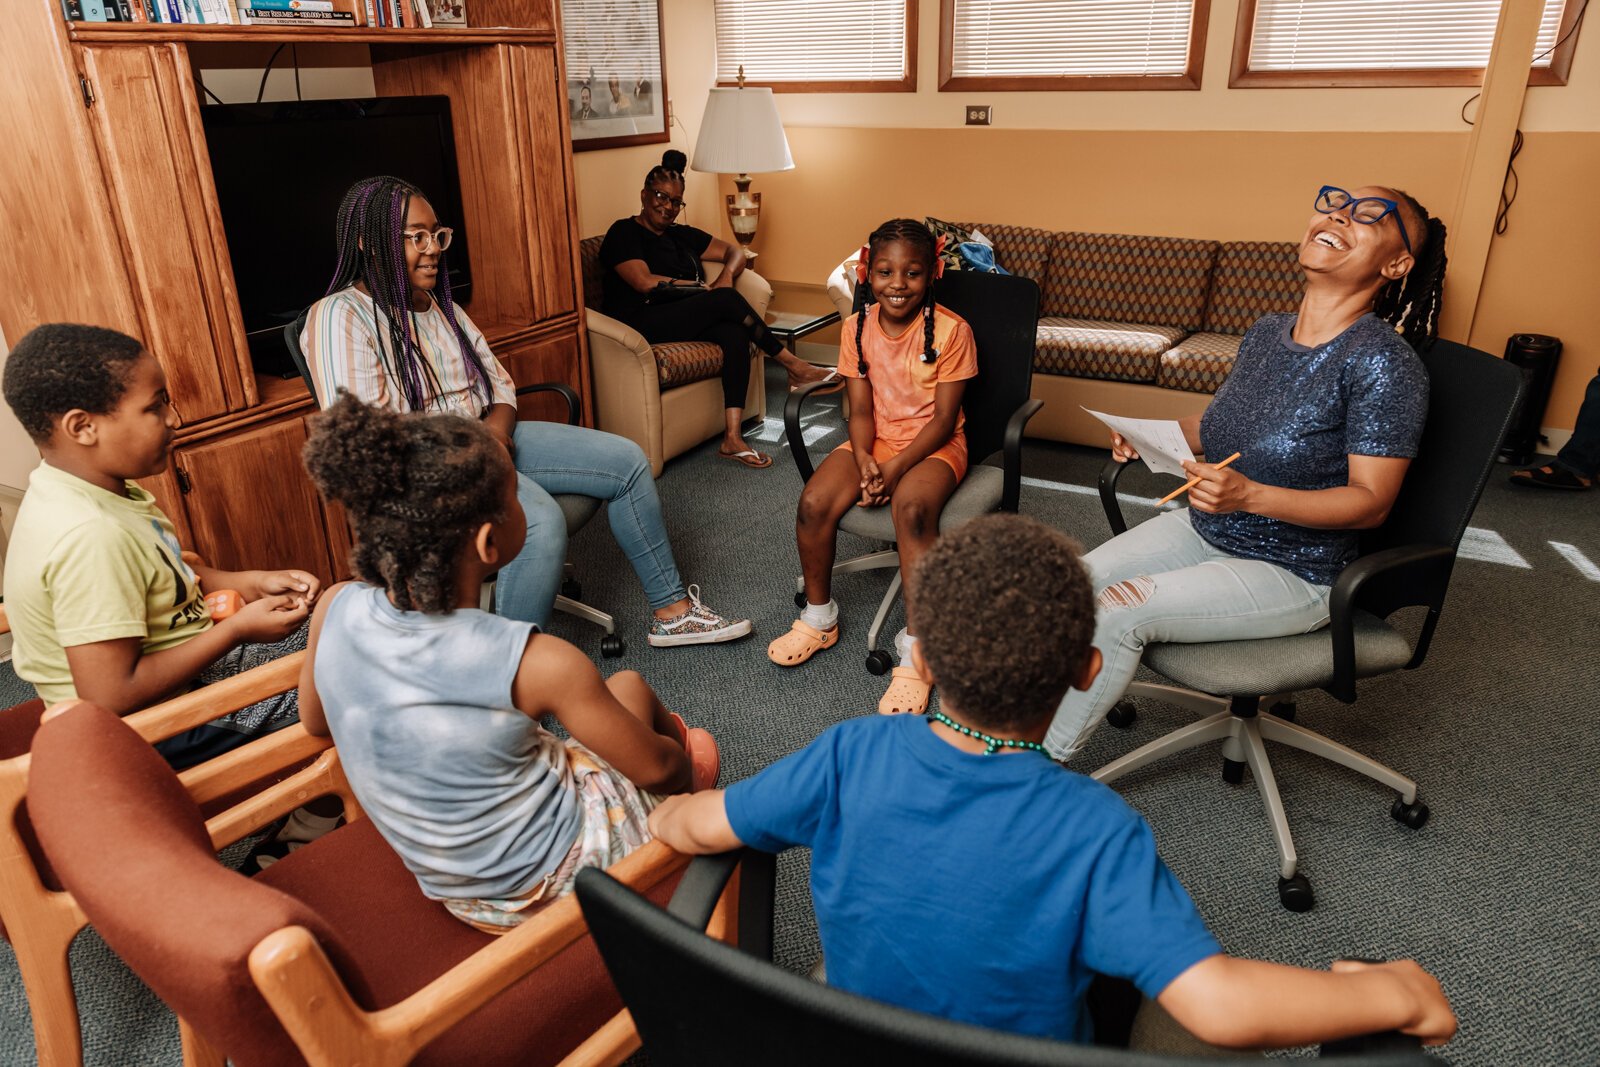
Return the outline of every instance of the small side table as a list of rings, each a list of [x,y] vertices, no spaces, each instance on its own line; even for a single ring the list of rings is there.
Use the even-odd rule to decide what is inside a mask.
[[[793,354],[797,354],[797,344],[801,339],[826,327],[840,322],[841,317],[824,287],[797,283],[775,282],[773,286],[774,295],[765,317],[767,326]]]

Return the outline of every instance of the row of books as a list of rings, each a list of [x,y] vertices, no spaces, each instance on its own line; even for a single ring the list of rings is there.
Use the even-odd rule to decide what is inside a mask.
[[[64,15],[71,22],[132,22],[178,24],[293,25],[324,29],[347,26],[430,28],[436,25],[466,26],[465,0],[60,0]]]

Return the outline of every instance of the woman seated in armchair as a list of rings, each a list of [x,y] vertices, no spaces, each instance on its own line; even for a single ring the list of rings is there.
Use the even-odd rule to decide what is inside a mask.
[[[663,154],[662,163],[647,173],[640,195],[641,209],[637,215],[618,220],[608,230],[598,254],[605,269],[602,311],[636,330],[652,343],[704,341],[718,345],[723,353],[721,376],[727,421],[718,454],[756,468],[770,466],[772,459],[749,445],[742,435],[743,407],[749,384],[751,342],[786,368],[791,388],[836,375],[811,365],[787,351],[733,286],[746,264],[743,249],[696,228],[674,223],[683,206],[685,154],[672,149]],[[701,259],[721,260],[723,268],[714,280],[706,282]]]
[[[1324,185],[1298,252],[1307,284],[1297,313],[1268,314],[1244,336],[1234,368],[1204,413],[1180,420],[1191,450],[1209,460],[1184,465],[1199,482],[1189,491],[1188,508],[1165,511],[1084,556],[1100,600],[1094,641],[1106,664],[1091,689],[1064,697],[1045,742],[1051,754],[1063,761],[1073,755],[1130,684],[1146,643],[1260,639],[1313,631],[1328,624],[1331,585],[1357,552],[1358,532],[1384,523],[1417,449],[1427,412],[1428,376],[1415,351],[1434,342],[1445,264],[1445,227],[1404,191],[1368,185],[1350,192]],[[1135,449],[1113,432],[1112,455],[1122,463],[1138,457]]]

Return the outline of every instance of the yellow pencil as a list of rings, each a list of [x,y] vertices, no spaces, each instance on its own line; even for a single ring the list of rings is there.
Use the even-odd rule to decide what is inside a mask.
[[[1161,506],[1191,489],[1201,481],[1200,477],[1195,477],[1159,500],[1156,506]],[[1217,469],[1225,468],[1240,457],[1240,453],[1236,452],[1215,465]]]

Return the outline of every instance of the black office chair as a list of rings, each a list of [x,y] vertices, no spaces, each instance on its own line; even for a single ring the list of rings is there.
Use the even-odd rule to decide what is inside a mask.
[[[581,586],[574,577],[572,563],[565,565],[563,584],[554,604],[555,609],[585,620],[602,628],[605,634],[600,643],[601,656],[608,658],[621,657],[626,645],[617,634],[614,616],[581,602]],[[324,405],[299,340],[305,329],[309,312],[309,307],[284,328],[283,334],[286,347],[311,396],[320,406]],[[551,494],[561,509],[569,538],[598,514],[602,502],[597,498],[573,494]],[[546,382],[517,387],[516,396],[549,391],[561,397],[567,408],[569,425],[578,425],[581,415],[581,400],[576,392],[564,383]],[[493,611],[495,580],[491,577],[484,585],[480,600],[483,610]]]
[[[974,331],[980,374],[968,382],[962,400],[970,468],[960,486],[946,503],[939,519],[940,532],[948,531],[977,516],[998,510],[1016,512],[1020,492],[1022,435],[1028,421],[1044,404],[1030,398],[1039,296],[1038,285],[1028,278],[961,271],[946,273],[937,286],[937,301],[963,317]],[[902,588],[891,511],[886,507],[849,509],[838,526],[842,531],[891,545],[888,549],[835,563],[833,576],[888,567],[897,569],[867,634],[867,670],[881,676],[894,665],[888,652],[877,648],[883,626]],[[785,407],[785,433],[802,480],[808,482],[815,470],[801,428],[801,411],[808,395],[826,383],[813,383],[791,393]],[[803,579],[796,579],[796,606],[804,607]],[[986,464],[998,454],[1003,458],[1001,468]]]
[[[1275,741],[1348,767],[1397,791],[1391,816],[1413,829],[1421,829],[1430,815],[1412,779],[1294,722],[1294,692],[1321,688],[1345,704],[1356,701],[1356,680],[1422,665],[1439,618],[1459,544],[1523,394],[1523,379],[1517,368],[1494,356],[1441,340],[1422,358],[1429,372],[1429,412],[1419,450],[1387,521],[1361,536],[1360,557],[1343,569],[1331,591],[1329,627],[1311,633],[1270,639],[1190,644],[1150,644],[1144,650],[1142,663],[1183,688],[1135,681],[1127,695],[1152,697],[1209,716],[1147,744],[1099,769],[1091,776],[1107,784],[1160,758],[1215,740],[1223,740],[1224,780],[1237,785],[1247,763],[1257,781],[1280,857],[1280,901],[1288,910],[1306,911],[1315,903],[1310,883],[1301,872],[1263,740]],[[1111,460],[1100,476],[1100,494],[1114,533],[1127,529],[1114,490],[1124,465]],[[1420,606],[1428,610],[1414,643],[1386,620],[1399,609]],[[1106,717],[1113,726],[1128,727],[1135,718],[1133,706],[1124,699]]]
[[[858,1064],[956,1067],[1202,1067],[1218,1060],[1162,1056],[1002,1033],[902,1009],[821,985],[776,967],[742,941],[739,949],[712,940],[702,932],[738,854],[695,859],[665,912],[597,868],[579,873],[575,889],[588,927],[641,1036],[652,1067],[740,1067],[757,1062],[766,1067],[811,1067],[818,1064]],[[1373,1067],[1422,1067],[1445,1062],[1420,1052],[1417,1040],[1390,1033],[1324,1046],[1324,1055],[1359,1053],[1351,1062]],[[757,904],[752,893],[740,892],[741,924]]]

